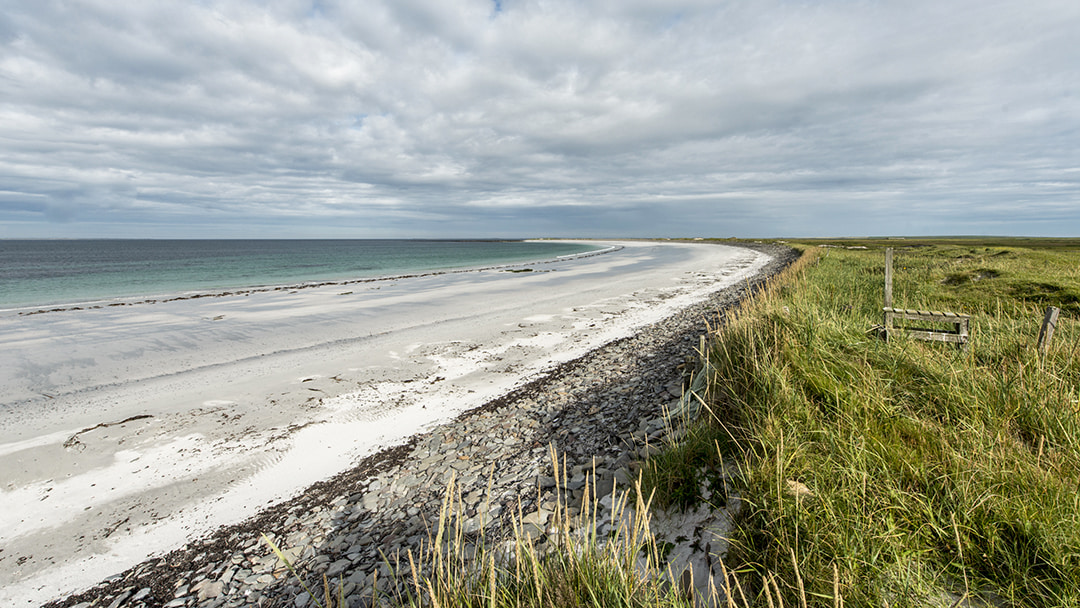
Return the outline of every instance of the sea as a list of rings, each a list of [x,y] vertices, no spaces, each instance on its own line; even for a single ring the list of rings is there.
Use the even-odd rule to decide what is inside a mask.
[[[384,277],[541,261],[601,249],[599,245],[563,242],[498,240],[155,240],[125,239],[33,240],[0,239],[0,310],[94,302],[137,297],[151,297],[318,282]]]

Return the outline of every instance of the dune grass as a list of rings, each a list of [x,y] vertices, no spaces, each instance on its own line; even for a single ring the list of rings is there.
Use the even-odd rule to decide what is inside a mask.
[[[809,605],[834,605],[837,590],[850,605],[883,606],[981,604],[1043,607],[1080,605],[1080,367],[1076,315],[1080,310],[1080,246],[994,246],[966,241],[895,248],[895,306],[963,312],[972,315],[971,345],[967,351],[899,336],[885,344],[872,329],[881,319],[884,254],[880,242],[862,250],[812,248],[770,288],[743,306],[711,339],[704,360],[709,383],[701,396],[707,407],[685,438],[645,464],[645,487],[664,505],[693,503],[701,477],[719,469],[724,459],[740,468],[739,490],[746,506],[727,561],[742,572],[775,573],[789,605],[799,605],[797,580],[803,580]],[[1063,309],[1048,355],[1040,357],[1033,346],[1047,304]]]
[[[690,572],[673,572],[665,566],[664,549],[650,531],[650,505],[638,485],[634,488],[613,488],[610,495],[596,496],[591,489],[595,475],[589,475],[580,504],[570,505],[562,489],[568,479],[566,467],[552,448],[551,455],[557,481],[555,510],[545,525],[528,524],[520,512],[509,517],[509,534],[497,532],[466,533],[463,523],[467,518],[460,491],[451,478],[434,531],[417,552],[385,557],[393,580],[359,601],[343,596],[341,582],[322,578],[309,584],[274,541],[264,535],[263,539],[319,608],[343,608],[356,604],[404,608],[609,608],[691,608],[695,606],[726,606],[730,608],[750,608],[751,604],[736,573],[725,571],[722,580],[709,580],[706,594],[696,593]],[[772,577],[762,579],[766,595],[779,597],[780,588]]]
[[[451,482],[433,540],[417,556],[420,567],[415,567],[410,592],[402,604],[409,606],[502,607],[575,607],[579,606],[662,607],[687,606],[687,598],[675,587],[663,584],[660,555],[648,529],[648,506],[638,498],[636,504],[631,503],[632,492],[613,492],[614,507],[608,522],[599,521],[598,500],[587,491],[580,507],[571,509],[556,488],[558,506],[544,530],[528,530],[520,515],[512,517],[513,531],[509,538],[499,541],[467,538],[459,525],[461,505],[455,505],[454,488]],[[558,454],[551,452],[555,471],[560,471]],[[565,467],[556,478],[566,482]]]

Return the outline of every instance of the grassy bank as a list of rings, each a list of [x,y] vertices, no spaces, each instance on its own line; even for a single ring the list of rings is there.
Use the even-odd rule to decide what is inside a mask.
[[[789,606],[970,606],[1063,607],[1080,605],[1080,252],[1079,241],[955,241],[810,243],[801,259],[712,331],[703,349],[698,413],[681,437],[645,462],[633,509],[617,508],[616,522],[629,512],[628,526],[598,533],[594,498],[574,513],[560,505],[544,549],[527,538],[519,514],[516,539],[478,548],[462,536],[449,499],[430,544],[399,575],[410,591],[396,602],[412,606],[694,606],[677,574],[664,571],[662,551],[649,532],[646,501],[669,509],[700,504],[704,488],[721,509],[737,491],[743,505],[725,562],[732,574],[719,605],[743,608]],[[894,299],[897,307],[963,312],[971,315],[971,341],[966,350],[896,334],[886,344],[880,337],[885,244],[895,248]],[[1046,305],[1062,308],[1057,330],[1045,356],[1034,345]]]
[[[1077,399],[1080,380],[1076,316],[1080,311],[1080,246],[1075,242],[995,243],[964,241],[888,244],[896,249],[894,290],[896,306],[972,314],[972,341],[967,351],[899,336],[885,344],[872,329],[881,319],[885,242],[860,243],[868,249],[812,248],[772,289],[749,302],[715,334],[707,351],[709,386],[702,396],[707,407],[688,437],[646,465],[646,483],[663,503],[686,504],[696,501],[698,488],[720,469],[722,458],[737,464],[745,507],[728,561],[750,582],[775,573],[789,605],[796,605],[800,577],[811,605],[834,606],[837,589],[850,606],[951,605],[966,596],[973,605],[1080,606],[1080,424]],[[1046,305],[1063,309],[1048,355],[1041,358],[1033,347]]]

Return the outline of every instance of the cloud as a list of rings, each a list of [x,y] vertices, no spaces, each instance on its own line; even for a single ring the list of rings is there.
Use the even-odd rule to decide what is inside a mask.
[[[1080,25],[1080,5],[1070,1],[853,3],[596,1],[219,1],[183,3],[42,2],[11,6],[0,19],[0,219],[40,236],[76,233],[122,235],[199,236],[204,233],[263,236],[301,225],[305,235],[388,236],[515,236],[542,233],[586,236],[712,234],[755,235],[1016,232],[1075,234],[1080,227],[1080,154],[1074,144],[1080,122],[1080,54],[1070,38]]]

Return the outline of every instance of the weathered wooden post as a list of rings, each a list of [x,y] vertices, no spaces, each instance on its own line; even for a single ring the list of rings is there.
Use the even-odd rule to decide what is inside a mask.
[[[1038,349],[1041,354],[1045,354],[1048,350],[1049,346],[1057,321],[1060,309],[1056,307],[1050,306],[1046,310],[1043,322],[1039,334],[1037,344]]]
[[[886,248],[885,255],[885,275],[884,298],[884,308],[892,308],[893,304],[892,275],[893,248]]]
[[[884,318],[880,335],[885,341],[889,341],[889,335],[894,329],[905,331],[917,339],[951,342],[966,350],[969,337],[969,329],[970,315],[929,310],[893,308],[893,270],[892,266],[893,256],[892,248],[885,249]],[[906,322],[911,321],[950,324],[953,330],[913,327],[907,323],[897,326],[893,323],[898,320]]]

